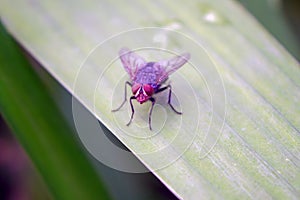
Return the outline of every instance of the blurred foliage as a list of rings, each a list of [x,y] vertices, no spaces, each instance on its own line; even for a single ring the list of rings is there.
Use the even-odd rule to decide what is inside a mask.
[[[254,15],[261,24],[276,38],[280,41],[282,45],[286,47],[288,51],[292,54],[299,60],[300,60],[300,7],[300,0],[237,0],[242,3],[249,12]]]
[[[0,50],[0,107],[1,113],[13,131],[16,136],[27,152],[42,175],[54,197],[60,199],[108,199],[108,195],[99,178],[89,163],[74,137],[72,131],[60,113],[44,85],[28,63],[28,62],[16,44],[0,24],[0,39],[1,43]]]

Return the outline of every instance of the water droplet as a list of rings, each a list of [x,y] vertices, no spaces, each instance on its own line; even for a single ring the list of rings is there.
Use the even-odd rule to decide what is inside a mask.
[[[207,4],[199,4],[199,7],[202,20],[206,22],[207,23],[213,24],[224,25],[229,23],[228,19],[222,14],[214,8],[211,6]]]
[[[161,48],[166,48],[172,39],[171,37],[170,39],[170,35],[172,35],[172,31],[174,31],[178,30],[182,28],[182,23],[177,20],[167,20],[167,21],[156,23],[161,27],[166,29],[161,29],[158,33],[154,35],[153,40],[154,43],[159,43]],[[175,45],[175,42],[174,43]]]
[[[209,12],[204,15],[204,19],[209,22],[214,22],[218,19],[217,18],[215,14],[216,13],[210,12]]]
[[[169,19],[161,21],[157,21],[153,24],[156,26],[164,28],[171,30],[178,30],[182,28],[183,26],[181,21],[177,19]]]
[[[158,43],[159,43],[163,46],[166,46],[167,40],[167,35],[164,33],[159,33],[155,35],[154,34],[153,41],[153,42]]]
[[[181,23],[177,22],[178,21],[174,21],[170,23],[165,26],[165,28],[172,30],[178,30],[182,28],[182,27]]]

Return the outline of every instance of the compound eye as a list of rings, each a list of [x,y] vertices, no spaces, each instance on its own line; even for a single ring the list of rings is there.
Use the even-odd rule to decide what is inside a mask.
[[[132,93],[135,95],[137,93],[141,86],[141,84],[134,84],[132,87]]]
[[[146,85],[143,85],[143,88],[146,93],[148,96],[152,96],[152,95],[154,92],[154,90],[152,86],[148,84],[144,84]]]

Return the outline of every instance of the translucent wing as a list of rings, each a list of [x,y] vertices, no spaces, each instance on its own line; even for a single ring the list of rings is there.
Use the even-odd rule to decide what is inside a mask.
[[[137,71],[140,69],[144,66],[146,65],[146,61],[135,53],[131,51],[127,48],[122,48],[119,52],[119,56],[124,68],[129,75],[132,81],[133,79],[134,81]]]
[[[170,74],[171,74],[174,72],[186,63],[190,58],[190,54],[189,53],[185,53],[171,59],[167,60],[160,61],[155,64],[156,66],[157,67],[161,69],[159,70],[161,73],[159,77],[158,76],[157,84],[159,84],[166,80]]]

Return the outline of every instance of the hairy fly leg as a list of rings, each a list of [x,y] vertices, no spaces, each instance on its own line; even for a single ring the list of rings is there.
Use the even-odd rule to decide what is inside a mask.
[[[155,103],[155,99],[152,97],[149,99],[152,103],[149,113],[149,123],[148,121],[149,125],[149,129],[152,130],[151,121],[152,115],[152,111]]]
[[[178,111],[173,107],[173,105],[171,103],[171,99],[172,89],[171,85],[167,85],[167,86],[160,88],[155,92],[158,93],[159,93],[169,88],[168,103],[174,112],[181,115],[183,113]]]
[[[117,108],[112,110],[112,112],[115,112],[121,109],[121,108],[125,103],[127,100],[127,85],[132,86],[132,84],[130,82],[126,81],[125,84],[125,89],[124,87],[125,93],[124,99],[121,105]]]
[[[132,102],[133,99],[137,99],[136,98],[135,96],[131,96],[130,99],[130,104],[132,113],[131,116],[130,121],[125,125],[129,126],[132,121],[134,113],[134,108]]]

